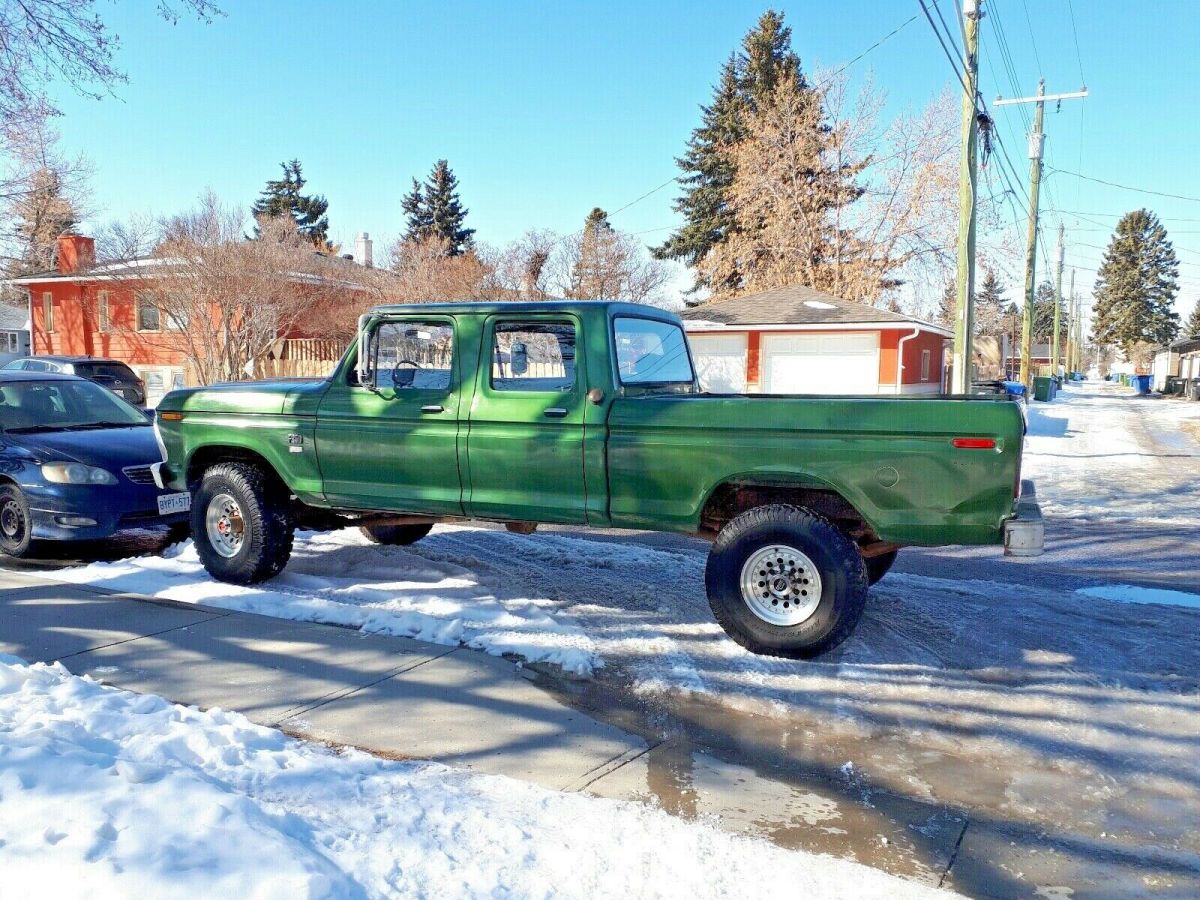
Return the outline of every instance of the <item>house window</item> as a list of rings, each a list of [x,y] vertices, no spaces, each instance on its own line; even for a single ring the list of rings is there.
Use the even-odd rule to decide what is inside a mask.
[[[100,333],[108,333],[110,328],[109,293],[107,290],[102,290],[98,292],[97,301],[97,309],[98,329]]]
[[[163,312],[166,320],[166,328],[169,330],[177,330],[182,331],[187,329],[190,321],[187,310],[169,310]]]
[[[931,349],[922,350],[920,368],[920,377],[922,382],[927,382],[930,380],[931,368]]]
[[[53,297],[51,292],[47,291],[42,293],[43,315],[46,333],[54,332],[54,316]]]
[[[151,296],[139,295],[137,299],[137,327],[139,331],[161,331],[161,312]]]
[[[18,335],[13,332],[9,332],[6,334],[7,342],[7,347],[9,352],[19,352],[19,342]]]

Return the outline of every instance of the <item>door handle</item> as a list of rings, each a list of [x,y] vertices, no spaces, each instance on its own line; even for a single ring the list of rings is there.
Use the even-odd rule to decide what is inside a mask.
[[[428,405],[422,406],[420,410],[422,414],[435,414],[444,412],[444,406],[435,404],[433,405]]]
[[[556,407],[546,408],[543,414],[544,416],[554,418],[561,418],[568,415],[568,411],[566,408]]]

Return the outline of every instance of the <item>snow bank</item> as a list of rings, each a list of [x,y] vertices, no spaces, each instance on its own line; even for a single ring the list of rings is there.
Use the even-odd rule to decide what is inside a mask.
[[[1158,588],[1150,588],[1120,584],[1114,584],[1079,589],[1076,593],[1124,603],[1169,605],[1196,609],[1200,609],[1200,595]]]
[[[379,546],[369,542],[354,528],[331,533],[298,533],[290,564],[281,575],[260,586],[242,587],[214,581],[204,570],[190,541],[169,549],[162,555],[103,562],[46,573],[53,579],[175,600],[284,618],[353,627],[374,633],[408,636],[443,645],[465,645],[497,655],[514,654],[533,662],[551,662],[574,674],[587,675],[602,664],[594,644],[555,600],[515,595],[500,597],[472,571],[449,560],[431,561],[408,548]]]
[[[554,793],[512,780],[463,773],[439,765],[381,760],[356,751],[337,753],[252,724],[240,715],[214,710],[204,713],[72,676],[58,664],[26,666],[10,657],[0,659],[0,859],[5,893],[16,896],[161,897],[233,896],[256,898],[437,896],[442,897],[657,897],[784,896],[917,898],[950,896],[847,861],[789,851],[635,804]]]

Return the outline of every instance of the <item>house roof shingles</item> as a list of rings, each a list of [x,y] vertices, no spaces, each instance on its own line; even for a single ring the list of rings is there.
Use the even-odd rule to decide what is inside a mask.
[[[4,303],[0,303],[0,331],[23,331],[27,329],[29,316],[27,308],[14,306]]]
[[[943,331],[940,327],[900,313],[863,304],[851,302],[806,286],[788,286],[730,299],[706,303],[684,311],[680,315],[685,320],[700,322],[713,322],[729,326],[813,324],[871,324],[894,323],[906,325],[921,324]]]

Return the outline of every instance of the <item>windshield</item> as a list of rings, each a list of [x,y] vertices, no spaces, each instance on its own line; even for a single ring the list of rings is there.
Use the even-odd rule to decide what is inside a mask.
[[[138,410],[95,383],[82,380],[43,380],[39,381],[8,381],[0,383],[0,427],[7,432],[64,430],[85,428],[141,426],[149,424],[147,418]]]

